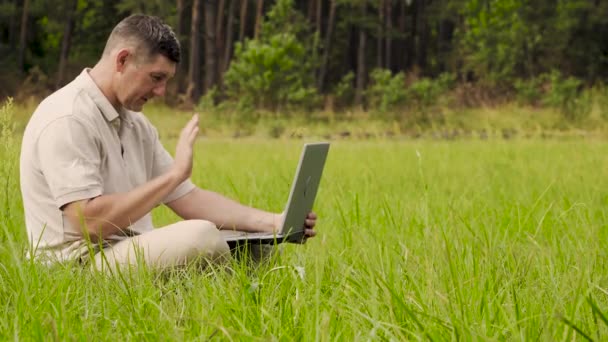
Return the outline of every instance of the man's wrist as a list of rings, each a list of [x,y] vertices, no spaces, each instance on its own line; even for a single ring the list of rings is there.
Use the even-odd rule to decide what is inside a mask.
[[[168,177],[169,181],[172,185],[176,187],[188,178],[184,178],[182,174],[176,167],[172,167],[167,173],[166,176]]]

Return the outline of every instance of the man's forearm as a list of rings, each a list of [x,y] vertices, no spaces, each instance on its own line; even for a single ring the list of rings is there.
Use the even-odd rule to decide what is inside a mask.
[[[103,238],[119,232],[149,213],[156,206],[181,183],[180,177],[173,172],[169,172],[128,192],[103,195],[84,203],[81,208],[77,208],[77,217],[72,213],[70,218],[73,223],[81,222],[80,218],[84,217],[87,230],[91,236]]]
[[[237,202],[211,191],[198,188],[181,198],[169,203],[168,206],[184,219],[202,219],[210,221],[216,224],[220,229],[231,230],[238,230],[254,232],[273,232],[280,219],[280,215],[245,206]]]

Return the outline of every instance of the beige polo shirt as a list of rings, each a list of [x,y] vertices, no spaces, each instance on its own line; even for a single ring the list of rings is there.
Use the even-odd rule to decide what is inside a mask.
[[[69,203],[111,193],[126,192],[168,171],[174,161],[160,143],[157,131],[143,114],[126,110],[116,111],[88,74],[88,70],[84,70],[75,80],[42,101],[30,119],[24,133],[20,161],[20,178],[28,237],[38,256],[47,256],[61,261],[80,257],[89,251],[78,227],[72,227],[60,208]],[[151,214],[147,215],[131,225],[125,234],[142,233],[153,229]],[[166,203],[176,199],[193,190],[194,186],[188,179],[162,201]],[[108,238],[106,242],[111,243],[126,237],[115,235]]]

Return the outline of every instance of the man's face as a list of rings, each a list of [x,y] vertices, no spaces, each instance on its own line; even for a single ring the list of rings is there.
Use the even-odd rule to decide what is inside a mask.
[[[124,65],[118,67],[118,71],[115,85],[117,99],[123,107],[129,110],[138,112],[142,110],[144,104],[156,96],[164,96],[168,80],[173,77],[176,71],[176,64],[161,54],[158,54],[146,60],[142,58],[138,59],[133,55],[128,55],[124,62]]]

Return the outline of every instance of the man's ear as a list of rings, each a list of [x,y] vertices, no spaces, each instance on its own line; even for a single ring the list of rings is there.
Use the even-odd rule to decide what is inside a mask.
[[[118,72],[123,72],[126,67],[126,65],[129,60],[131,56],[130,50],[126,49],[121,49],[116,56],[115,65],[117,73]]]

